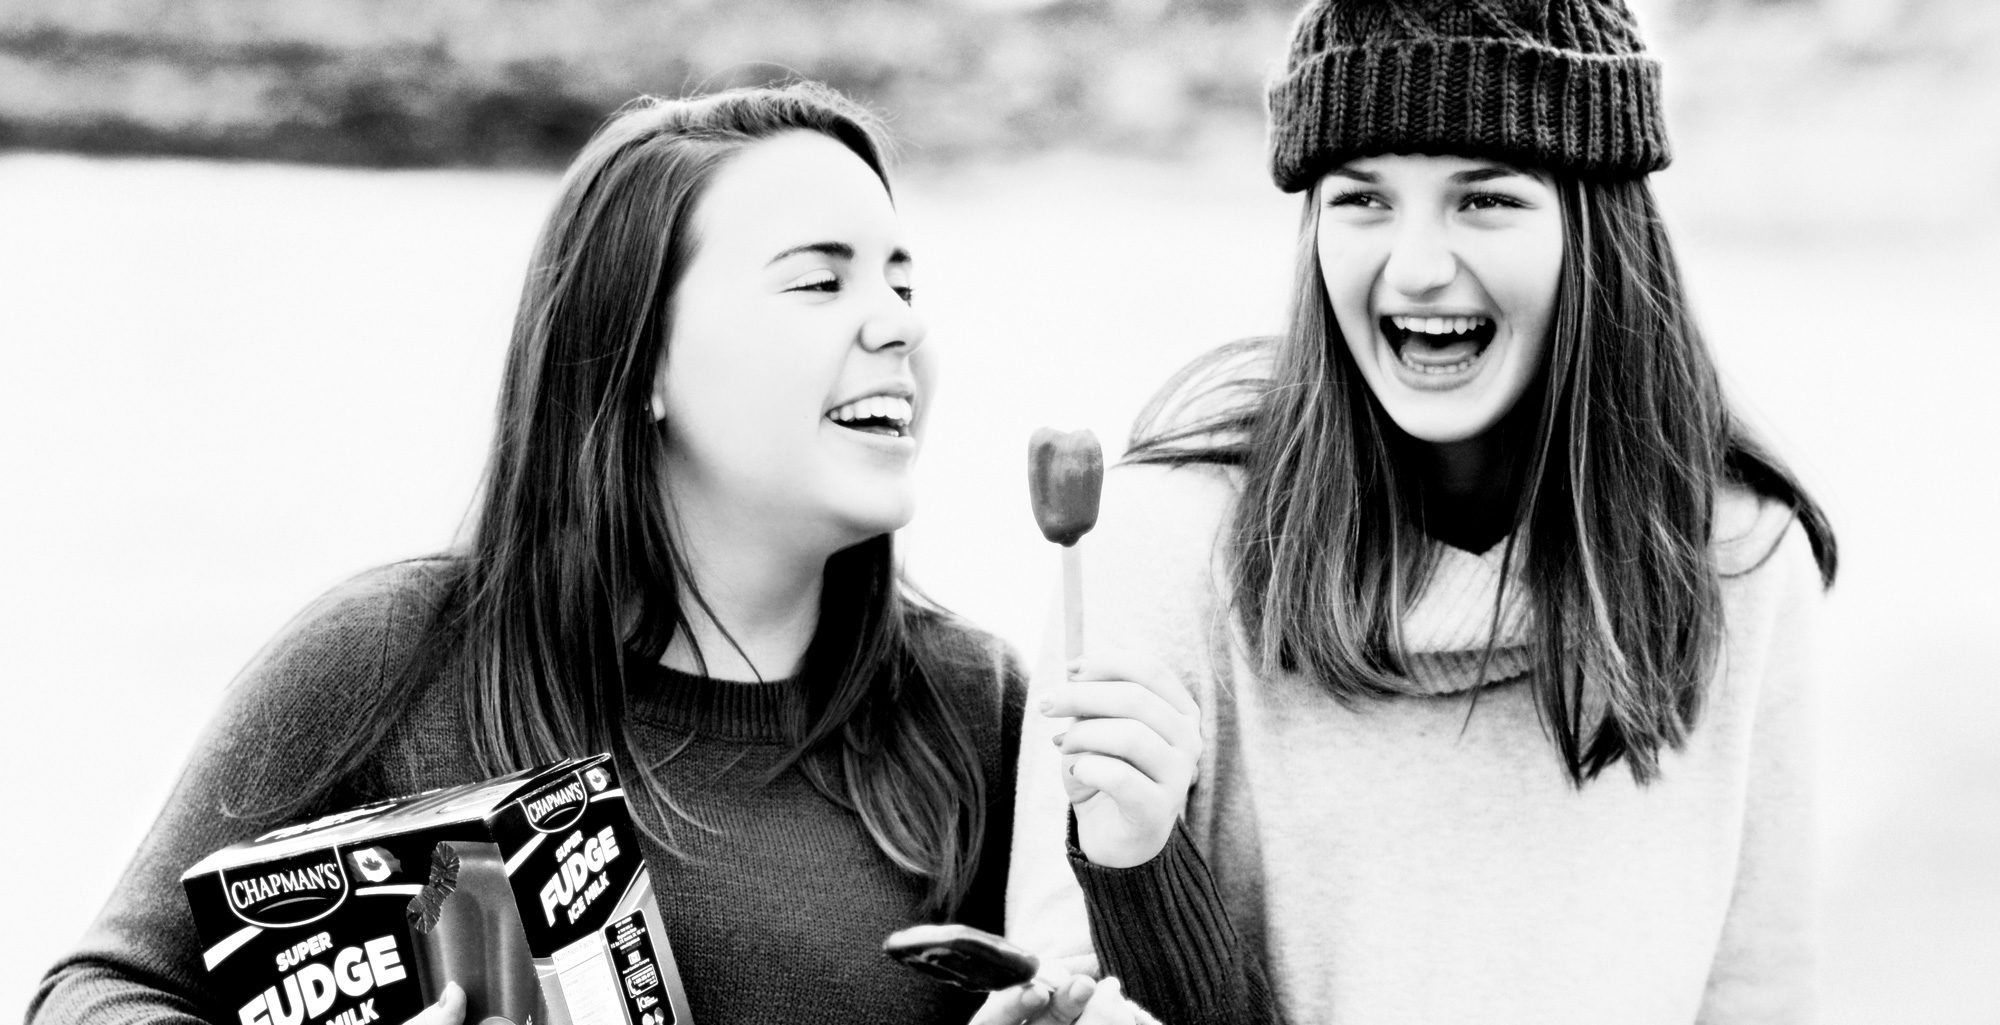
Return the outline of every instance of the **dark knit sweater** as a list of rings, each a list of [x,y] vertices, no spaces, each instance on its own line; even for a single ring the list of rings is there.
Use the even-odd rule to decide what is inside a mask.
[[[879,952],[885,934],[920,919],[921,885],[883,856],[854,814],[824,799],[794,770],[763,786],[763,772],[785,750],[779,715],[803,688],[792,683],[742,684],[703,679],[645,664],[639,695],[628,712],[645,758],[673,755],[663,771],[671,794],[707,829],[676,823],[673,834],[688,856],[678,859],[649,841],[642,844],[696,1021],[702,1025],[785,1022],[965,1022],[978,1001],[896,966]],[[178,878],[186,867],[216,848],[261,833],[267,825],[227,814],[225,809],[253,809],[296,793],[323,749],[356,725],[354,708],[368,691],[397,683],[441,598],[436,563],[411,563],[365,574],[312,605],[248,667],[199,742],[161,814],[83,942],[48,973],[29,1011],[30,1025],[234,1023],[234,1013],[212,1000]],[[955,919],[1000,932],[1024,683],[1015,662],[996,641],[940,616],[922,620],[948,662],[938,682],[972,728],[987,779],[988,831],[972,896]],[[470,754],[461,699],[420,663],[411,708],[341,800],[354,802],[482,778]],[[634,812],[658,827],[662,815],[635,798]]]

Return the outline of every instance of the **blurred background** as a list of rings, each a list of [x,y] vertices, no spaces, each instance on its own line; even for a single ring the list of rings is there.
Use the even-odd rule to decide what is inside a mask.
[[[924,467],[924,507],[904,544],[912,575],[944,602],[1032,650],[1057,563],[1027,514],[1023,451],[1034,426],[1092,426],[1116,453],[1130,417],[1165,374],[1210,344],[1278,326],[1298,208],[1262,172],[1260,84],[1279,57],[1293,4],[1212,0],[876,0],[839,4],[800,0],[10,0],[0,11],[0,579],[6,843],[0,845],[0,1007],[24,1007],[42,970],[83,930],[144,830],[220,691],[263,641],[312,596],[364,567],[446,546],[473,495],[517,283],[559,170],[604,115],[637,93],[677,94],[798,74],[827,80],[887,113],[901,144],[899,195],[920,255],[919,286],[946,381]],[[2000,682],[1993,546],[2000,336],[1992,309],[2000,265],[2000,7],[1989,0],[1634,0],[1646,35],[1665,61],[1676,163],[1655,178],[1702,318],[1737,397],[1827,504],[1843,541],[1843,575],[1830,607],[1820,766],[1825,1022],[2000,1023]]]

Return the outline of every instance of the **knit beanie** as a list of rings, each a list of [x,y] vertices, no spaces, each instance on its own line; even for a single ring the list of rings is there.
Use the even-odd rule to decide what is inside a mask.
[[[1284,70],[1269,90],[1269,140],[1274,180],[1286,192],[1302,191],[1347,159],[1375,154],[1412,153],[1484,157],[1583,177],[1634,178],[1664,167],[1670,158],[1661,111],[1659,65],[1646,54],[1624,0],[1310,0],[1294,26]]]

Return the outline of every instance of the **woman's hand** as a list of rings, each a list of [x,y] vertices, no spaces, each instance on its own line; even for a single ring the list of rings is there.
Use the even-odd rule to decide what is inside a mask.
[[[1197,706],[1177,676],[1155,659],[1129,652],[1109,651],[1087,654],[1069,665],[1068,683],[1055,689],[1039,706],[1043,715],[1075,717],[1076,721],[1054,740],[1062,753],[1065,789],[1077,817],[1079,846],[1093,864],[1127,868],[1148,861],[1161,851],[1185,807],[1203,747]]]
[[[438,1000],[407,1020],[405,1025],[462,1025],[466,1011],[466,999],[461,987],[456,982],[447,982]]]
[[[1051,989],[1047,984],[1039,981],[992,993],[968,1025],[1161,1025],[1160,1021],[1138,1005],[1125,999],[1118,979],[1110,978],[1100,983],[1086,975],[1076,974]]]

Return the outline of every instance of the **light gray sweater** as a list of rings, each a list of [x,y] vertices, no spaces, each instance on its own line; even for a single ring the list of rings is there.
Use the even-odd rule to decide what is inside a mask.
[[[1109,474],[1099,528],[1084,541],[1086,646],[1146,649],[1178,667],[1201,705],[1207,744],[1186,820],[1245,942],[1266,966],[1289,1022],[1688,1025],[1696,1022],[1771,1025],[1809,1020],[1812,1012],[1810,779],[1813,630],[1823,591],[1803,534],[1786,509],[1737,492],[1720,499],[1714,556],[1723,575],[1725,646],[1698,725],[1683,750],[1662,755],[1662,779],[1641,788],[1621,768],[1574,789],[1541,729],[1526,685],[1517,612],[1502,615],[1501,649],[1482,682],[1469,677],[1491,628],[1500,556],[1447,551],[1405,630],[1420,695],[1344,708],[1307,679],[1256,676],[1225,604],[1226,568],[1215,552],[1234,497],[1231,470],[1124,466]],[[1016,940],[1049,953],[1088,956],[1089,935],[1082,898],[1059,843],[1066,807],[1052,743],[1060,724],[1030,713],[1024,739],[1007,915]],[[1046,656],[1028,695],[1061,674]]]

